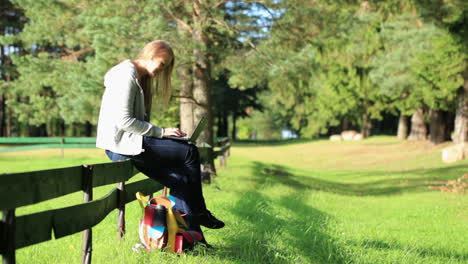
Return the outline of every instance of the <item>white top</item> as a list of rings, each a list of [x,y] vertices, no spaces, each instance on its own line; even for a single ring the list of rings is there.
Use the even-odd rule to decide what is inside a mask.
[[[104,81],[105,90],[102,99],[97,130],[96,146],[99,148],[109,150],[116,153],[128,155],[137,155],[144,151],[142,148],[143,136],[149,136],[161,138],[163,134],[163,129],[145,121],[145,110],[143,90],[138,82],[136,66],[130,60],[126,60],[113,67],[105,74]]]

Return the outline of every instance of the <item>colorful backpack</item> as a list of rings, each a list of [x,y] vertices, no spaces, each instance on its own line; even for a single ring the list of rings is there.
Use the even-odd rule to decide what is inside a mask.
[[[143,216],[139,223],[139,232],[140,240],[147,252],[154,250],[166,249],[171,252],[175,252],[180,254],[185,250],[192,249],[196,242],[203,240],[203,236],[199,232],[188,230],[188,226],[182,214],[178,210],[174,210],[175,202],[176,201],[175,197],[169,196],[156,197],[149,200],[141,193],[137,193],[136,195],[142,210]],[[167,192],[163,191],[163,195]]]

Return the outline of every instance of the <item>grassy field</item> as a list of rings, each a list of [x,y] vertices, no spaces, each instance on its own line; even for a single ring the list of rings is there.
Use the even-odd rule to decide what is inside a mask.
[[[127,232],[125,241],[117,241],[116,224],[116,212],[112,213],[93,229],[93,263],[318,263],[468,263],[468,195],[441,192],[428,189],[428,185],[435,185],[458,178],[468,171],[468,160],[450,164],[441,163],[441,146],[433,147],[424,142],[403,142],[390,137],[375,137],[360,142],[294,141],[259,144],[249,143],[234,146],[227,168],[221,169],[213,183],[203,187],[208,206],[213,213],[228,224],[223,230],[206,230],[207,240],[214,246],[215,250],[206,250],[200,247],[194,252],[180,256],[161,252],[149,253],[134,253],[131,248],[138,241],[137,224],[141,212],[136,202],[127,205]],[[1,173],[68,166],[106,161],[106,157],[98,150],[65,150],[65,159],[61,158],[59,149],[0,154]],[[81,233],[18,250],[17,263],[79,263],[81,259]],[[61,198],[18,209],[18,215],[81,203],[82,193],[75,193]],[[98,198],[106,194],[114,186],[105,186],[97,189],[93,197]],[[137,179],[145,178],[140,174]]]

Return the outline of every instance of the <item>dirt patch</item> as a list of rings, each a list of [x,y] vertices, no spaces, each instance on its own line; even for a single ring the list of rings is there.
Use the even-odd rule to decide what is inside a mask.
[[[448,192],[466,194],[468,189],[468,172],[461,177],[456,180],[449,181],[443,185],[441,186],[428,186],[429,189],[435,190],[439,190],[443,192]]]

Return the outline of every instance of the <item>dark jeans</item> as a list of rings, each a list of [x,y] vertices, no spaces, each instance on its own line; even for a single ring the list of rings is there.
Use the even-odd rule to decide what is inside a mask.
[[[106,153],[112,161],[117,161],[127,159],[132,159],[136,168],[147,176],[170,188],[170,194],[183,202],[176,208],[190,215],[204,212],[206,209],[205,201],[202,193],[202,189],[199,152],[196,146],[182,141],[149,137],[143,137],[143,146],[144,152],[138,155],[132,156],[123,155],[106,150]]]

